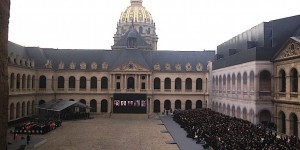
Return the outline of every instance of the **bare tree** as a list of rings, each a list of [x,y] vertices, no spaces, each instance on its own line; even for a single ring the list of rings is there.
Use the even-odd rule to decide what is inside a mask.
[[[1,150],[5,150],[7,145],[7,132],[8,112],[8,102],[9,96],[8,98],[9,93],[8,89],[8,80],[7,57],[8,57],[7,53],[8,33],[8,27],[10,12],[10,0],[0,0],[0,148]]]

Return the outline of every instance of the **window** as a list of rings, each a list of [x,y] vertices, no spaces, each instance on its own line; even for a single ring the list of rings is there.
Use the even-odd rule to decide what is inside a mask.
[[[241,91],[241,75],[242,74],[238,73],[237,78],[237,91]]]
[[[116,82],[116,89],[121,89],[120,82]]]
[[[117,75],[116,78],[117,79],[119,80],[121,78],[120,75]]]
[[[252,70],[250,73],[250,91],[252,91],[253,93],[254,89],[254,73]]]
[[[186,90],[192,90],[192,79],[191,78],[187,78],[186,80],[185,87],[186,85]]]
[[[46,87],[46,77],[42,75],[41,77],[40,75],[39,84],[39,88],[41,89],[45,89]]]
[[[129,77],[127,80],[127,89],[134,89],[135,87],[135,81],[133,77]]]
[[[141,85],[141,89],[146,89],[146,84],[143,82]]]
[[[90,101],[90,108],[91,106],[90,112],[97,112],[97,101],[94,99]]]
[[[166,78],[164,82],[164,89],[171,89],[171,79],[170,78]]]
[[[182,89],[181,85],[181,81],[182,82],[180,78],[176,78],[175,81],[175,90],[181,90]]]
[[[248,73],[244,72],[243,77],[243,90],[245,93],[248,89],[247,88],[247,77],[248,79],[247,74]]]
[[[291,91],[294,92],[298,92],[298,73],[296,69],[292,69],[291,74]]]
[[[86,89],[86,78],[85,77],[81,77],[80,80],[80,89]]]
[[[154,89],[160,89],[160,81],[161,83],[160,78],[155,78],[154,81]]]
[[[263,70],[260,74],[260,79],[259,83],[260,87],[260,91],[271,91],[271,75],[269,71],[264,70],[264,72]]]
[[[14,85],[15,83],[15,76],[13,72],[10,77],[10,89],[12,89],[16,86]]]
[[[106,77],[102,77],[101,80],[101,89],[108,89],[108,78]]]
[[[280,70],[279,75],[279,81],[280,79],[279,84],[280,92],[286,92],[286,74],[284,70]]]
[[[95,77],[91,77],[90,88],[93,89],[97,89],[97,78]]]
[[[16,85],[17,83],[16,88],[19,89],[20,89],[20,83],[21,85],[20,81],[21,79],[20,78],[20,74],[17,74],[17,80]]]
[[[202,90],[202,79],[200,78],[199,77],[196,81],[196,90]]]
[[[60,76],[58,78],[58,88],[64,88],[64,77]]]

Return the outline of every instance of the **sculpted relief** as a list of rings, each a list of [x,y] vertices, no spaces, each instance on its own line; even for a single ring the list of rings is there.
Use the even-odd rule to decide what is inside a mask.
[[[299,56],[300,54],[300,48],[299,44],[300,43],[292,42],[290,43],[284,48],[280,54],[276,59],[277,60],[288,58],[294,57],[295,56]]]

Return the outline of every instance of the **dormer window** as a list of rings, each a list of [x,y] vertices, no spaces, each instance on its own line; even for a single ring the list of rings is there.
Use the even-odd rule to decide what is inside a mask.
[[[136,38],[131,37],[127,39],[127,48],[135,48],[136,46]]]

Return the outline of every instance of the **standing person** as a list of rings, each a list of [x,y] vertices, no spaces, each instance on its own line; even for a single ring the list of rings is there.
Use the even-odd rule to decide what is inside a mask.
[[[30,134],[27,134],[27,145],[29,145],[30,139]]]
[[[14,141],[17,140],[18,136],[17,132],[15,130],[14,133],[13,137]]]

